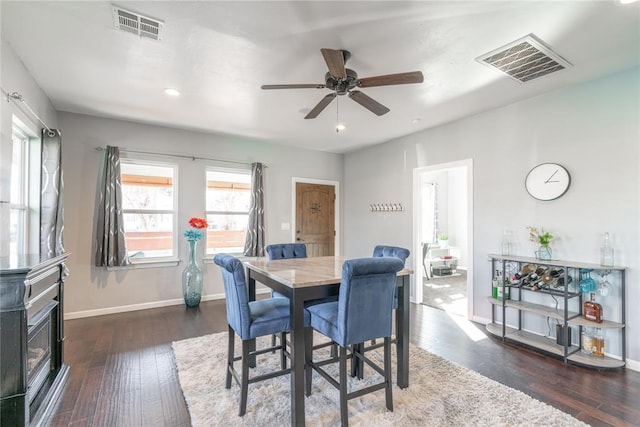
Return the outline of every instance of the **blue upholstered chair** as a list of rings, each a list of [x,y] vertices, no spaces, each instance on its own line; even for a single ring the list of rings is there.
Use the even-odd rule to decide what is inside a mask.
[[[409,257],[410,253],[409,249],[393,246],[379,245],[374,248],[373,257],[394,257],[400,259],[405,265],[406,259]],[[398,308],[397,291],[394,295],[394,309]]]
[[[306,258],[307,254],[306,245],[303,243],[287,243],[283,244],[275,244],[267,245],[265,249],[270,260],[297,258]],[[284,295],[272,290],[271,295],[273,297],[284,297]]]
[[[275,244],[267,245],[265,249],[270,260],[300,258],[306,258],[307,254],[306,245],[303,243],[285,243],[281,244]],[[305,307],[323,302],[336,301],[337,297],[328,297],[320,299],[305,302]],[[273,297],[281,297],[286,298],[286,296],[272,290],[271,295]],[[274,333],[272,340],[272,346],[276,346],[276,336]],[[308,312],[305,312],[305,326],[308,326],[307,322]],[[331,351],[336,351],[333,347]]]
[[[225,254],[219,254],[214,257],[214,262],[220,267],[224,284],[228,327],[228,356],[227,363],[226,388],[230,389],[232,375],[241,389],[239,416],[243,416],[246,411],[248,384],[287,374],[291,371],[286,368],[285,347],[281,345],[257,351],[250,351],[249,340],[262,336],[274,334],[281,334],[281,343],[285,343],[284,334],[291,329],[290,321],[289,300],[285,298],[271,298],[254,301],[248,301],[248,289],[245,278],[245,272],[242,263],[235,257]],[[281,370],[249,379],[249,357],[273,351],[280,350]],[[234,352],[234,340],[236,333],[242,341],[242,356],[236,358]],[[235,360],[241,360],[241,376],[234,368]]]
[[[391,257],[400,259],[404,265],[410,254],[409,250],[405,248],[394,246],[376,245],[373,252],[373,257]],[[363,343],[359,346],[355,346],[357,351],[369,351],[381,347],[383,344],[377,344],[375,339],[371,342],[371,346],[365,347]],[[393,306],[394,310],[398,308],[397,287],[394,292]],[[354,376],[357,368],[354,363],[352,363],[351,371]],[[390,342],[395,343],[396,342],[395,337]]]
[[[389,410],[393,410],[392,392],[390,340],[392,328],[393,299],[396,286],[396,275],[403,267],[403,261],[394,257],[377,257],[351,260],[346,261],[343,266],[338,301],[314,305],[307,308],[311,316],[311,325],[313,329],[328,337],[340,346],[338,357],[322,361],[313,361],[313,334],[308,332],[305,336],[306,368],[306,396],[311,395],[311,369],[315,369],[319,373],[340,391],[340,403],[342,426],[348,425],[348,413],[347,400],[384,388],[386,393],[386,405]],[[347,372],[346,367],[347,359],[357,357],[385,378],[382,382],[359,390],[348,392],[347,387]],[[382,368],[359,352],[346,353],[348,347],[376,338],[383,338],[384,362]],[[339,362],[339,382],[335,381],[322,367],[327,364]]]

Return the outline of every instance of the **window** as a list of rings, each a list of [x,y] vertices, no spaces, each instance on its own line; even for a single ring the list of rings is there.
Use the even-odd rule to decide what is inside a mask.
[[[127,160],[121,160],[121,168],[123,216],[128,255],[133,263],[160,258],[175,257],[177,253],[176,225],[177,195],[176,186],[177,166],[173,165]]]
[[[9,251],[11,255],[23,254],[27,252],[28,240],[29,209],[28,202],[28,160],[29,136],[14,122],[12,129],[12,157],[10,183],[10,197],[9,201],[10,215],[10,246]]]
[[[238,171],[206,170],[206,214],[208,223],[206,253],[209,254],[223,252],[236,253],[243,252],[247,227],[250,203],[250,188],[251,176],[249,171]]]

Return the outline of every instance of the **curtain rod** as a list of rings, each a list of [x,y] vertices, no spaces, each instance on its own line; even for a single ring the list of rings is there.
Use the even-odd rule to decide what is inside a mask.
[[[29,106],[22,95],[20,93],[16,92],[9,93],[4,90],[0,88],[2,92],[7,98],[8,103],[11,99],[15,102],[21,102],[28,111],[34,117],[45,127],[48,132],[48,137],[52,137],[56,136],[56,132],[50,129],[46,124]]]
[[[174,154],[170,153],[154,152],[140,150],[136,150],[121,148],[120,151],[124,152],[162,156],[169,157],[173,157],[190,159],[194,161],[197,160],[206,160],[227,163],[238,164],[242,165],[251,166],[252,164],[250,163],[228,160],[197,156],[193,155]],[[106,149],[103,147],[96,147],[95,149],[98,151],[103,151]],[[264,168],[268,166],[263,165]]]

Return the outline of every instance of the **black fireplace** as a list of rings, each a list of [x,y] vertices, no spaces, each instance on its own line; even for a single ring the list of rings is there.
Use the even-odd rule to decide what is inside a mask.
[[[61,390],[68,373],[68,367],[64,364],[63,341],[64,337],[63,318],[64,262],[68,256],[64,255],[43,261],[38,256],[27,256],[16,259],[0,259],[0,373],[2,380],[0,387],[0,425],[22,426],[31,425],[38,425],[49,412]]]

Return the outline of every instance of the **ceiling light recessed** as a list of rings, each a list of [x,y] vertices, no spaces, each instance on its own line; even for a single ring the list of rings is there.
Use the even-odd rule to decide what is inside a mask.
[[[413,124],[417,124],[421,122],[422,119],[420,118],[414,118],[411,123]]]
[[[180,95],[180,91],[176,89],[172,88],[165,88],[164,91],[165,94],[170,96],[174,96],[175,97]]]
[[[637,0],[620,0],[618,1],[622,4],[629,4],[639,1]]]

